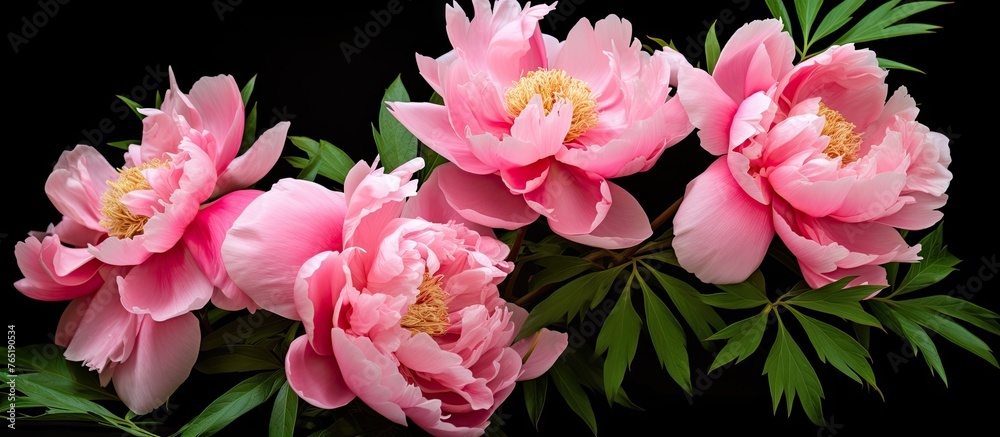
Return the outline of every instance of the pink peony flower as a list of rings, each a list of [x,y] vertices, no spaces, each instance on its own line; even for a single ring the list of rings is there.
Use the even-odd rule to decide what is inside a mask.
[[[706,282],[730,283],[744,280],[759,266],[775,233],[797,258],[807,284],[818,287],[848,276],[856,277],[850,284],[887,284],[884,262],[918,262],[919,245],[910,247],[895,228],[919,230],[938,222],[951,178],[948,140],[916,121],[917,105],[902,87],[887,100],[886,70],[879,68],[874,52],[847,45],[834,47],[793,67],[794,44],[776,19],[752,22],[738,30],[722,51],[713,75],[692,67],[680,71],[678,96],[698,130],[704,148],[719,157],[705,172],[690,183],[674,221],[674,245],[680,264]]]
[[[285,179],[251,203],[235,222],[222,246],[223,257],[230,276],[258,305],[285,317],[302,321],[306,334],[293,342],[286,358],[286,371],[290,385],[307,402],[321,408],[338,408],[357,398],[387,418],[404,426],[408,419],[435,435],[482,435],[492,413],[512,391],[516,381],[537,377],[551,366],[567,345],[567,335],[544,330],[513,345],[513,341],[528,312],[500,298],[497,287],[513,266],[505,260],[510,249],[496,238],[478,234],[459,222],[437,223],[418,218],[401,217],[405,200],[416,193],[416,182],[409,179],[424,163],[418,158],[388,173],[360,162],[348,173],[343,194],[308,181]],[[423,209],[443,204],[443,200],[434,196],[421,199]]]
[[[459,6],[446,7],[447,32],[454,49],[436,59],[416,55],[420,73],[445,102],[443,106],[430,103],[388,102],[391,112],[413,135],[452,162],[436,169],[445,201],[467,220],[493,228],[516,229],[544,215],[553,232],[579,243],[611,249],[633,246],[652,234],[646,215],[632,195],[608,180],[650,169],[665,149],[675,144],[694,130],[678,101],[669,97],[680,65],[687,63],[683,56],[668,48],[651,55],[643,50],[628,21],[612,15],[592,25],[584,18],[573,27],[564,42],[541,33],[537,22],[555,7],[547,5],[522,7],[514,0],[498,0],[492,8],[487,0],[475,0],[472,21]]]

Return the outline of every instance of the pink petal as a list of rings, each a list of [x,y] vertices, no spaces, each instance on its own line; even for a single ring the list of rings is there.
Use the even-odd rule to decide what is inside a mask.
[[[827,106],[839,112],[849,121],[857,126],[867,126],[879,118],[888,93],[888,87],[884,82],[887,71],[879,67],[875,53],[867,49],[855,49],[853,44],[833,47],[796,65],[781,81],[779,87],[781,98],[778,100],[791,106],[807,98],[820,97]]]
[[[708,169],[689,183],[682,203],[673,221],[675,235],[673,244],[678,260],[682,267],[696,275],[701,281],[709,283],[735,283],[743,281],[759,267],[774,234],[770,208],[753,200],[734,181],[724,158],[719,158]]]
[[[739,28],[727,42],[720,53],[719,59],[713,72],[713,76],[718,84],[732,99],[739,101],[756,92],[765,90],[780,79],[791,69],[795,53],[795,46],[791,37],[782,31],[783,26],[780,21],[773,19],[752,21]]]
[[[324,250],[342,250],[342,228],[347,206],[343,194],[331,191],[318,184],[302,180],[282,179],[269,190],[252,202],[236,220],[224,240],[221,251],[226,268],[233,281],[261,307],[290,319],[299,320],[293,300],[293,291],[295,278],[302,263]]]
[[[553,159],[542,159],[524,166],[501,170],[499,175],[511,194],[524,194],[535,190],[542,186],[547,177],[550,165]]]
[[[617,88],[611,66],[612,61],[603,45],[607,43],[599,38],[589,20],[583,17],[570,30],[557,56],[552,64],[552,68],[564,70],[573,78],[586,82],[594,94],[600,96],[600,100],[610,102],[617,101],[621,94],[621,90]]]
[[[423,158],[416,158],[401,165],[386,175],[383,168],[373,169],[362,161],[355,165],[345,179],[344,192],[347,203],[347,210],[344,221],[344,234],[345,246],[354,246],[366,249],[375,249],[381,231],[389,221],[399,217],[406,198],[415,195],[417,191],[417,180],[411,180],[413,174],[424,166]]]
[[[572,116],[572,106],[567,104],[554,104],[551,111],[546,116],[539,96],[535,95],[514,121],[510,136],[504,136],[501,142],[494,135],[487,133],[472,136],[468,138],[472,153],[482,162],[491,167],[502,171],[528,165],[553,155],[564,148],[563,140],[569,129]]]
[[[230,193],[203,207],[196,217],[187,228],[182,241],[201,270],[216,288],[223,293],[225,305],[232,311],[243,309],[248,307],[232,308],[239,301],[252,304],[251,300],[231,281],[222,261],[221,247],[227,232],[246,207],[264,192],[253,190],[243,190]]]
[[[215,171],[209,158],[199,149],[190,143],[181,143],[181,158],[171,161],[176,165],[172,168],[180,173],[177,187],[172,189],[169,195],[169,201],[162,207],[163,211],[152,216],[143,227],[142,244],[149,252],[162,253],[175,246],[182,237],[186,228],[195,218],[203,202],[208,200],[216,179]],[[156,189],[154,181],[149,181]]]
[[[548,371],[566,348],[568,344],[568,334],[548,330],[544,328],[538,332],[515,343],[511,346],[521,357],[523,361],[520,374],[516,381],[523,381],[536,378]]]
[[[169,251],[154,255],[141,264],[133,268],[123,277],[117,278],[121,296],[121,305],[136,314],[149,314],[153,320],[162,321],[202,308],[210,299],[214,290],[214,286],[201,270],[191,254],[184,245],[180,244]]]
[[[216,150],[206,150],[216,164],[216,169],[220,174],[225,169],[237,154],[242,140],[244,128],[244,107],[240,90],[232,76],[228,75],[219,75],[211,77],[203,77],[195,82],[188,95],[189,100],[197,110],[202,119],[203,129],[208,131],[214,137]]]
[[[67,216],[63,216],[62,220],[51,229],[48,233],[59,235],[62,242],[74,247],[86,248],[90,244],[97,244],[107,235],[106,231],[99,231],[87,227]]]
[[[45,193],[57,210],[88,228],[99,231],[105,231],[99,222],[104,218],[100,210],[104,206],[100,196],[108,189],[107,181],[117,181],[120,175],[95,148],[84,145],[78,145],[72,150],[63,152],[45,183]]]
[[[63,312],[59,320],[53,341],[57,345],[67,348],[72,341],[80,325],[93,298],[92,294],[91,296],[84,297],[72,300]]]
[[[318,354],[310,347],[306,336],[300,336],[291,343],[285,359],[288,382],[292,389],[303,399],[310,404],[319,408],[328,409],[338,408],[347,404],[355,398],[354,394],[344,381],[336,356]]]
[[[485,164],[473,155],[465,138],[464,131],[456,131],[449,120],[448,108],[444,106],[425,102],[387,102],[391,112],[401,124],[423,143],[465,171],[477,174],[489,174],[498,170]]]
[[[831,272],[821,273],[814,271],[807,266],[802,266],[803,277],[808,285],[813,288],[819,288],[846,277],[855,277],[844,287],[853,287],[863,285],[877,285],[888,286],[886,269],[882,267],[874,265],[865,265],[856,268],[846,269],[838,269]],[[874,297],[882,291],[880,290],[868,295],[867,299]]]
[[[603,221],[610,208],[612,200],[608,184],[602,177],[559,163],[553,163],[542,187],[523,196],[529,206],[546,216],[553,231],[562,235],[577,235],[590,233]]]
[[[31,298],[45,301],[68,300],[84,296],[96,290],[104,283],[98,271],[104,265],[85,250],[62,246],[58,235],[50,235],[40,240],[34,237],[29,237],[23,241],[16,243],[14,252],[18,267],[24,279],[18,280],[14,285],[17,290]]]
[[[137,235],[132,238],[122,238],[110,237],[103,240],[97,245],[89,245],[89,251],[99,260],[110,265],[127,266],[136,265],[141,264],[153,254],[143,246],[145,235]]]
[[[730,130],[739,105],[719,87],[708,73],[700,69],[692,67],[680,69],[677,97],[686,110],[692,124],[699,129],[698,134],[703,148],[713,155],[722,155],[730,151]]]
[[[640,203],[628,192],[614,183],[607,182],[612,203],[606,215],[598,226],[592,232],[576,235],[560,234],[567,239],[593,247],[609,249],[620,249],[635,246],[651,236],[652,232],[648,218]]]
[[[255,183],[265,176],[273,167],[281,156],[290,122],[280,122],[273,127],[262,133],[246,152],[233,160],[220,174],[212,196],[216,196],[230,191],[247,187]]]
[[[61,323],[59,329],[65,337],[71,337],[64,355],[69,361],[80,361],[91,369],[102,373],[130,358],[136,343],[136,335],[140,327],[141,316],[130,313],[120,305],[118,297],[118,287],[114,280],[110,280],[86,302],[86,306],[75,306],[76,315],[64,315],[65,323]]]
[[[113,379],[115,390],[125,404],[136,414],[146,414],[163,404],[179,387],[188,377],[197,359],[201,336],[198,320],[193,314],[183,314],[178,317],[161,322],[157,322],[148,317],[143,317],[136,338],[136,345],[128,359],[116,367]]]
[[[462,224],[481,235],[493,235],[493,229],[467,220],[460,215],[447,201],[439,184],[439,171],[433,171],[420,187],[416,195],[407,199],[401,214],[403,218],[418,218],[435,223],[444,223],[453,222]]]
[[[327,356],[333,354],[330,332],[336,322],[338,327],[348,328],[334,320],[340,302],[342,289],[349,284],[349,272],[346,261],[340,253],[328,251],[316,255],[304,263],[297,276],[294,289],[294,301],[298,315],[301,319],[312,351],[320,355]]]
[[[908,196],[914,199],[912,203],[908,203],[901,208],[898,212],[889,216],[877,219],[878,222],[898,228],[912,230],[919,230],[928,228],[938,222],[943,218],[943,213],[937,210],[946,204],[948,196],[944,195],[936,197],[923,193],[917,192],[908,194]]]
[[[348,337],[342,329],[334,328],[332,334],[335,355],[346,384],[365,404],[389,420],[402,425],[406,425],[406,417],[403,408],[412,406],[422,397],[418,388],[408,383],[400,373],[396,363],[377,349],[368,337]]]
[[[470,221],[493,228],[515,229],[533,222],[539,214],[526,205],[523,196],[512,194],[497,175],[484,175],[480,176],[464,172],[454,164],[446,163],[436,168],[435,173],[438,173],[440,187],[447,201],[461,216]]]

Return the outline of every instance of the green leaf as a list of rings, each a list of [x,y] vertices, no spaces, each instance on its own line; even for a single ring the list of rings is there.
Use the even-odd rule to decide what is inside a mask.
[[[680,267],[675,253],[672,249],[662,249],[664,250],[659,250],[649,253],[645,253],[639,256],[633,258],[637,260],[648,260],[663,263],[677,267]]]
[[[193,369],[206,374],[211,374],[268,370],[283,368],[282,362],[268,349],[255,345],[236,344],[226,348],[213,349],[204,353]]]
[[[194,436],[206,436],[216,433],[241,416],[267,401],[286,382],[284,368],[270,372],[257,374],[239,383],[215,400],[187,424],[183,426],[179,432],[183,437]]]
[[[793,36],[790,16],[782,0],[765,0],[766,5],[774,18],[781,20],[784,26],[783,30],[789,34],[789,36]]]
[[[520,383],[524,393],[524,399],[529,419],[537,431],[541,415],[544,407],[548,385],[548,379],[543,377],[533,379],[524,381]]]
[[[945,295],[936,295],[900,301],[914,306],[926,308],[936,311],[946,316],[964,321],[1000,337],[1000,324],[997,320],[1000,316],[994,312],[965,300]]]
[[[923,356],[931,371],[932,375],[936,372],[941,378],[945,385],[948,385],[946,374],[938,352],[929,335],[915,322],[900,313],[891,305],[881,301],[874,301],[870,303],[874,313],[885,326],[908,341],[913,351],[915,356],[923,352]]]
[[[295,391],[291,390],[288,382],[286,380],[281,386],[276,395],[269,424],[269,437],[290,437],[294,435],[295,425],[298,412],[298,397]]]
[[[810,33],[813,25],[817,17],[823,2],[822,0],[794,0],[796,14],[800,24],[803,36],[802,39],[804,44],[808,44],[811,42],[810,37]]]
[[[919,290],[943,280],[947,275],[956,270],[954,266],[961,261],[947,251],[947,247],[943,243],[943,223],[919,241],[921,248],[919,255],[922,259],[919,263],[911,264],[899,286],[891,296],[896,296]]]
[[[779,319],[778,332],[774,343],[765,361],[763,374],[767,375],[772,397],[772,408],[775,415],[783,394],[787,408],[787,415],[790,417],[796,395],[806,414],[813,423],[821,427],[825,422],[821,402],[824,397],[822,386],[815,371],[799,347],[794,341]]]
[[[598,355],[607,352],[604,368],[604,382],[607,399],[610,405],[620,388],[627,368],[629,368],[637,349],[639,336],[642,322],[631,303],[629,282],[608,316],[597,338],[595,351]]]
[[[309,161],[289,160],[290,164],[297,168],[304,168],[313,158],[318,156],[320,160],[317,169],[318,174],[342,184],[343,184],[347,174],[355,164],[347,154],[337,147],[330,143],[324,140],[316,141],[306,137],[296,136],[289,136],[288,139],[297,147],[306,152],[309,157]]]
[[[879,67],[885,69],[894,69],[905,70],[923,74],[926,72],[911,66],[895,61],[884,58],[879,57],[877,59]],[[890,263],[893,265],[898,265],[898,263]]]
[[[597,393],[605,393],[604,376],[604,371],[605,361],[603,356],[594,354],[594,351],[585,345],[584,345],[570,353],[564,353],[560,358],[565,357],[566,361],[574,372],[577,378],[583,386]],[[619,389],[614,399],[614,403],[627,408],[641,411],[642,409],[632,402],[628,397],[624,389]]]
[[[245,85],[241,90],[241,95],[244,106],[248,105],[248,103],[254,88],[255,82],[257,76],[255,74]]]
[[[863,384],[862,379],[879,392],[873,371],[869,363],[870,355],[863,345],[841,330],[831,325],[808,316],[790,307],[790,312],[795,316],[802,326],[822,362],[830,364],[858,383]]]
[[[123,141],[107,142],[108,145],[119,149],[128,150],[129,146],[135,144],[140,144],[140,140],[121,140]]]
[[[728,339],[727,343],[716,356],[708,372],[710,372],[735,359],[737,364],[752,354],[759,346],[767,326],[768,313],[762,312],[754,316],[736,322],[721,330],[714,335],[708,338],[709,340]]]
[[[561,282],[570,279],[595,267],[596,265],[585,259],[575,256],[569,256],[557,255],[536,260],[536,264],[544,269],[533,275],[529,281],[529,292],[532,292],[546,285]]]
[[[120,95],[116,95],[116,97],[125,103],[136,115],[141,121],[145,116],[140,113],[138,109],[142,108],[142,105],[124,96]]]
[[[557,390],[565,400],[570,409],[576,413],[587,425],[595,436],[597,435],[597,427],[596,418],[590,400],[571,370],[564,361],[557,360],[548,373],[552,378]]]
[[[18,378],[22,378],[29,375],[40,375],[39,378],[43,378],[44,385],[50,389],[75,397],[88,400],[108,400],[117,401],[118,397],[100,385],[99,378],[97,372],[92,372],[77,363],[71,363],[64,358],[64,348],[50,344],[18,346],[17,354]]]
[[[309,159],[306,165],[304,166],[296,177],[296,179],[311,181],[315,181],[316,176],[319,174],[319,169],[321,162],[321,158],[318,154]]]
[[[21,375],[16,377],[16,388],[30,398],[50,408],[55,408],[75,412],[93,413],[112,422],[119,418],[101,405],[89,400],[80,397],[71,392],[64,390],[65,386],[52,387],[45,385],[45,381],[39,382]]]
[[[854,17],[850,16],[863,4],[865,0],[843,0],[838,5],[831,9],[817,27],[812,39],[812,41],[816,41],[838,30],[846,24]]]
[[[769,303],[764,290],[763,277],[759,270],[753,273],[747,280],[736,284],[723,284],[715,286],[725,291],[721,293],[701,295],[701,299],[707,304],[713,306],[728,309],[742,309],[758,307]]]
[[[243,344],[252,344],[264,338],[283,335],[294,322],[264,310],[260,310],[252,314],[245,314],[226,324],[214,330],[203,338],[200,347],[201,352],[219,348],[226,348],[231,350],[233,346]]]
[[[253,145],[256,140],[257,109],[257,104],[255,103],[245,121],[244,131],[239,151],[239,155],[245,152]]]
[[[565,284],[535,306],[530,313],[517,337],[518,340],[535,333],[540,329],[558,321],[572,319],[593,301],[598,303],[606,294],[617,277],[626,265],[622,265],[611,269],[587,274],[579,277]],[[601,296],[599,300],[595,298]]]
[[[786,301],[789,304],[833,315],[858,323],[882,329],[877,318],[866,312],[859,303],[883,287],[880,286],[859,286],[847,288],[842,288],[854,278],[847,277],[813,290],[806,291]]]
[[[853,322],[852,323],[852,327],[859,342],[867,351],[870,347],[871,327],[869,326]]]
[[[425,164],[424,168],[420,172],[420,178],[419,180],[421,184],[428,179],[434,170],[441,165],[449,162],[448,160],[426,145],[420,142],[419,153],[424,160]]]
[[[156,109],[160,109],[162,105],[162,96],[159,90],[157,90],[155,94],[154,100],[154,104]]]
[[[897,313],[916,323],[937,333],[946,339],[957,345],[982,358],[994,366],[1000,368],[997,361],[988,345],[965,328],[951,320],[927,308],[908,301],[895,301]]]
[[[706,65],[706,71],[711,75],[720,55],[721,50],[716,31],[715,30],[715,22],[713,22],[708,31],[705,43]]]
[[[643,294],[647,329],[662,368],[666,369],[671,378],[687,393],[691,393],[691,375],[685,335],[682,327],[664,303],[649,287],[642,278],[641,275],[637,275]]]
[[[670,43],[660,38],[653,37],[647,35],[647,38],[654,42],[656,42],[661,48],[670,46]]]
[[[701,293],[685,282],[654,269],[643,261],[644,266],[651,272],[668,295],[676,308],[691,328],[697,338],[707,345],[706,339],[716,331],[726,326],[725,322],[712,307],[702,301]]]
[[[399,166],[417,157],[417,140],[390,112],[385,102],[409,102],[410,99],[406,90],[398,75],[385,91],[379,113],[379,131],[382,141],[378,149],[381,161],[387,173]]]
[[[900,5],[900,0],[891,0],[878,7],[863,18],[833,43],[835,45],[841,45],[883,39],[915,33],[926,33],[937,27],[914,23],[907,23],[896,26],[894,24],[915,14],[936,7],[947,4],[949,2],[925,1],[908,2]]]

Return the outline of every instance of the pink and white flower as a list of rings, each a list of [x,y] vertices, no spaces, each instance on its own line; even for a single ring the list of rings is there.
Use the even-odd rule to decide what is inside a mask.
[[[887,100],[886,71],[879,67],[874,52],[849,45],[837,46],[793,66],[794,44],[777,20],[755,21],[738,30],[725,46],[712,76],[694,67],[681,70],[678,97],[688,111],[705,149],[719,157],[705,172],[690,183],[674,222],[674,245],[680,264],[706,282],[727,283],[743,281],[759,266],[775,233],[797,258],[807,284],[816,287],[853,275],[852,284],[888,284],[882,263],[918,261],[919,245],[909,246],[895,228],[919,230],[938,222],[951,178],[948,139],[916,121],[918,111],[915,102],[902,87]]]
[[[499,0],[491,7],[487,0],[475,0],[472,20],[456,5],[446,7],[447,32],[454,49],[436,59],[417,55],[419,72],[444,100],[444,106],[430,103],[388,102],[394,116],[421,141],[452,162],[437,168],[444,199],[466,220],[494,228],[517,229],[544,215],[553,232],[579,243],[611,249],[633,246],[652,235],[647,216],[633,196],[609,180],[651,169],[664,150],[687,136],[693,129],[678,100],[670,97],[680,66],[687,63],[683,56],[667,47],[649,55],[633,35],[630,22],[613,15],[592,24],[581,18],[563,42],[541,32],[537,22],[555,7],[546,5],[521,7],[515,0]]]
[[[286,357],[286,371],[290,385],[307,402],[321,408],[338,408],[357,398],[393,422],[405,425],[408,419],[435,435],[480,435],[493,412],[513,390],[516,381],[537,377],[551,366],[567,345],[567,335],[544,330],[518,342],[512,343],[527,315],[526,311],[501,299],[497,287],[513,266],[505,260],[510,249],[496,238],[478,234],[459,222],[437,223],[418,218],[401,217],[405,200],[416,193],[416,182],[409,178],[424,164],[418,157],[388,173],[359,162],[347,176],[343,194],[308,181],[285,179],[251,203],[235,222],[222,246],[223,257],[231,278],[261,307],[302,323],[307,333],[293,342]],[[441,199],[423,198],[424,208]]]

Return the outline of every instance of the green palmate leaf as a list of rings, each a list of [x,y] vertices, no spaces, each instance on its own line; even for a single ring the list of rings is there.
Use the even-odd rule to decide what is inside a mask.
[[[811,41],[810,36],[811,29],[817,17],[823,2],[822,0],[795,0],[794,2],[796,14],[802,31],[804,44],[807,44]]]
[[[100,385],[98,373],[89,371],[78,363],[71,363],[63,357],[64,348],[53,345],[29,345],[18,347],[17,354],[18,378],[22,379],[30,374],[35,375],[39,382],[50,389],[70,396],[88,400],[110,400],[117,401],[119,398]]]
[[[593,302],[599,302],[606,295],[617,276],[622,272],[624,265],[607,270],[586,274],[571,281],[561,287],[539,303],[533,308],[518,335],[517,340],[523,338],[536,332],[540,329],[558,321],[571,319],[582,313],[583,309]]]
[[[712,73],[720,55],[721,50],[719,41],[715,29],[715,22],[713,22],[708,31],[705,43],[706,65],[706,71],[710,74]]]
[[[847,376],[859,383],[863,384],[863,380],[881,393],[875,382],[875,377],[869,361],[870,356],[867,350],[857,341],[841,330],[833,326],[805,315],[793,308],[789,308],[790,311],[802,325],[819,358],[824,363],[828,362]]]
[[[834,45],[863,42],[911,34],[931,32],[936,27],[917,23],[907,23],[894,26],[894,24],[915,14],[932,8],[947,4],[949,2],[927,1],[906,2],[900,5],[900,0],[891,0],[880,6],[861,19],[850,29],[834,42]]]
[[[245,122],[244,131],[239,151],[239,155],[245,152],[253,145],[256,140],[257,109],[257,104],[255,103],[247,117]]]
[[[920,240],[921,249],[918,255],[923,259],[919,262],[909,265],[909,269],[892,296],[896,296],[925,288],[940,281],[957,269],[953,267],[961,261],[947,251],[947,247],[943,243],[943,224],[940,224],[936,229]]]
[[[778,405],[784,395],[787,409],[787,415],[790,416],[796,396],[810,420],[817,425],[822,425],[825,421],[822,411],[822,401],[824,394],[820,381],[812,366],[779,319],[778,333],[764,364],[764,374],[768,376],[768,380],[772,397],[772,412],[776,413]]]
[[[739,309],[752,308],[769,303],[764,290],[763,276],[759,270],[752,274],[750,278],[743,282],[735,284],[730,284],[716,285],[725,292],[705,295],[701,295],[701,299],[707,304],[716,307],[728,309]]]
[[[595,436],[597,435],[597,424],[593,409],[589,399],[586,393],[574,373],[564,361],[557,360],[548,373],[551,377],[557,390],[564,399],[569,407],[585,422]]]
[[[217,348],[203,353],[200,359],[194,367],[195,370],[208,374],[270,370],[282,368],[283,364],[270,350],[258,345],[249,345],[237,344],[226,348]]]
[[[667,293],[672,302],[695,334],[704,344],[708,345],[706,340],[716,331],[726,326],[723,320],[713,308],[702,301],[701,293],[685,282],[665,274],[654,269],[649,265],[643,262],[644,266],[650,271]]]
[[[727,343],[716,356],[708,372],[710,372],[735,359],[737,364],[752,354],[759,346],[767,326],[768,313],[762,311],[761,313],[734,323],[716,333],[708,340],[729,339]]]
[[[782,21],[784,26],[784,31],[788,33],[790,37],[793,35],[790,16],[782,0],[764,0],[773,17]]]
[[[122,101],[138,116],[140,120],[146,117],[137,110],[143,107],[142,105],[124,96],[120,95],[115,96]]]
[[[290,388],[289,384],[286,380],[281,386],[276,395],[269,424],[269,437],[290,437],[294,435],[295,426],[298,410],[298,395]]]
[[[379,131],[382,141],[378,148],[381,160],[386,172],[390,172],[400,165],[417,157],[417,139],[392,115],[385,102],[409,102],[410,100],[407,92],[398,75],[386,90],[382,100],[379,115]]]
[[[843,0],[836,6],[830,10],[817,27],[811,41],[815,41],[825,37],[840,29],[852,19],[852,14],[863,4],[865,0]]]
[[[355,164],[347,154],[337,147],[324,140],[316,141],[306,137],[296,136],[289,136],[288,139],[297,147],[306,152],[309,158],[304,160],[286,158],[293,167],[304,168],[311,163],[314,159],[319,158],[317,173],[339,183],[343,184],[347,174]]]
[[[191,436],[204,436],[211,435],[221,430],[239,417],[267,401],[286,382],[284,370],[280,369],[270,372],[257,374],[239,383],[218,398],[209,405],[198,415],[178,431],[179,435],[186,437]]]
[[[922,354],[931,371],[932,375],[936,372],[947,387],[947,377],[938,352],[929,335],[915,322],[900,313],[891,305],[881,301],[874,301],[870,303],[874,313],[885,326],[908,341],[915,355]]]
[[[847,288],[843,288],[853,278],[847,277],[817,289],[806,291],[786,301],[789,304],[833,315],[858,323],[882,329],[878,319],[865,311],[859,303],[879,290],[882,286],[859,286]]]
[[[249,100],[253,91],[255,85],[256,75],[254,75],[245,85],[241,90],[241,95],[242,101],[244,106],[248,105]]]
[[[884,58],[879,57],[877,59],[879,67],[886,69],[894,69],[905,70],[923,74],[926,74],[921,70],[906,64]],[[893,265],[898,264],[896,263],[892,263]]]
[[[642,289],[647,329],[661,365],[678,385],[687,393],[691,393],[691,375],[686,343],[686,338],[682,327],[664,303],[649,287],[639,274],[637,278]]]
[[[123,141],[108,142],[107,145],[124,150],[128,150],[129,146],[136,144],[140,144],[140,140],[121,140]]]
[[[929,308],[907,301],[895,301],[895,308],[898,314],[918,324],[939,334],[946,339],[982,358],[996,367],[1000,367],[989,346],[979,338],[960,325]]]
[[[543,377],[533,379],[521,382],[521,386],[524,392],[524,399],[529,419],[537,431],[539,422],[544,407],[548,385],[548,379]]]
[[[538,259],[535,263],[544,269],[533,275],[529,282],[529,292],[534,291],[541,287],[546,285],[563,281],[570,279],[597,266],[585,259],[575,256],[567,256],[557,255]]]
[[[945,295],[935,295],[902,301],[909,305],[934,310],[946,316],[961,320],[1000,337],[1000,324],[997,320],[1000,316],[996,313],[965,300]]]
[[[607,352],[604,368],[604,374],[605,394],[610,405],[614,400],[615,396],[619,390],[627,369],[629,368],[637,350],[638,340],[642,322],[631,303],[630,292],[631,279],[611,311],[602,327],[597,339],[595,353],[600,354]]]

